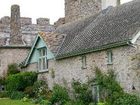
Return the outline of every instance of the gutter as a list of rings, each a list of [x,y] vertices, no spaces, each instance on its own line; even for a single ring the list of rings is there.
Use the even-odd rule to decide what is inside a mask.
[[[3,48],[8,49],[12,49],[21,48],[25,48],[26,50],[26,48],[30,49],[32,47],[30,46],[17,46],[11,45],[9,46],[0,46],[0,49],[5,49]]]

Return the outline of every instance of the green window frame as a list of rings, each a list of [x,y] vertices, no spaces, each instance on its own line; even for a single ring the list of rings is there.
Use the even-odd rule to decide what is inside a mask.
[[[48,65],[47,52],[47,48],[43,47],[45,48],[42,48],[38,49],[39,54],[38,63],[38,71],[41,72],[48,71]]]
[[[81,57],[82,63],[82,67],[80,68],[85,69],[87,68],[86,56],[84,55],[82,56]]]
[[[107,53],[107,60],[108,58],[107,62],[109,65],[113,64],[113,55],[112,50],[108,50]]]

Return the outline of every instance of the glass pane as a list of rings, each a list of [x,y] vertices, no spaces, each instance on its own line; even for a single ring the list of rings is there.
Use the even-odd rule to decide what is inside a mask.
[[[41,48],[39,51],[39,56],[43,55],[41,53]]]
[[[42,49],[43,53],[43,56],[46,56],[46,48]]]
[[[41,59],[39,59],[39,65],[38,66],[40,71],[41,69]]]
[[[43,70],[45,70],[45,58],[43,58]]]
[[[48,69],[48,61],[46,57],[46,67],[44,68]]]
[[[86,56],[82,56],[82,68],[86,68]]]

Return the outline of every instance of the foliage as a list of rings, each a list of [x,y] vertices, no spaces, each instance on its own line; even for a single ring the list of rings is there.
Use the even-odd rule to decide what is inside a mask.
[[[94,79],[94,83],[95,81],[100,87],[100,94],[101,98],[102,96],[104,97],[103,100],[100,101],[102,101],[106,100],[110,105],[140,105],[140,101],[137,100],[139,99],[135,96],[125,93],[118,83],[115,79],[115,74],[111,71],[109,71],[108,75],[102,74],[99,68],[96,68],[96,79]]]
[[[28,95],[30,97],[34,97],[35,94],[33,90],[33,86],[29,86],[25,88],[24,93]]]
[[[49,105],[49,101],[42,97],[37,97],[39,98],[32,99],[32,103],[42,105]]]
[[[4,77],[0,77],[0,85],[5,85],[5,78]]]
[[[6,98],[2,99],[0,99],[0,105],[36,105],[34,104],[33,104],[29,102],[24,102],[20,100],[13,100]]]
[[[64,104],[65,105],[85,105],[82,101],[78,100],[74,101],[69,101]]]
[[[9,76],[10,75],[19,73],[20,71],[17,64],[15,63],[8,65],[7,75]]]
[[[18,100],[23,98],[25,95],[23,92],[15,91],[11,91],[13,92],[9,92],[9,97],[12,99],[18,99]]]
[[[90,88],[88,87],[90,87],[89,84],[85,83],[83,84],[78,81],[73,80],[72,86],[74,90],[74,93],[75,99],[80,100],[86,105],[87,105],[92,102],[92,93]]]
[[[32,86],[37,79],[37,73],[33,72],[22,72],[20,73],[8,76],[6,80],[6,87],[7,91],[16,91],[14,90],[19,91],[24,91],[25,88],[29,86]]]
[[[50,100],[51,104],[49,105],[53,105],[57,103],[59,105],[64,105],[66,101],[69,101],[69,96],[66,88],[58,85],[56,83],[55,86],[53,88],[52,96]]]
[[[119,99],[118,97],[114,102],[113,105],[140,105],[140,100],[138,100],[138,98],[136,96],[125,93],[126,94],[124,94],[120,96],[119,95]]]
[[[123,89],[121,88],[119,84],[115,79],[115,75],[111,69],[108,73],[108,75],[104,74],[102,74],[99,68],[97,68],[95,69],[96,73],[96,78],[94,80],[95,83],[99,85],[100,89],[100,96],[102,99],[101,101],[107,100],[108,101],[111,103],[120,95],[118,94],[122,94],[123,93]]]
[[[21,100],[24,102],[29,102],[29,99],[27,97],[23,97]]]
[[[8,97],[8,93],[5,91],[1,91],[0,94],[0,98],[3,98]]]
[[[35,82],[33,86],[33,92],[35,93],[34,96],[37,97],[44,97],[48,99],[50,99],[51,95],[51,92],[48,88],[48,86],[45,81],[39,80]]]

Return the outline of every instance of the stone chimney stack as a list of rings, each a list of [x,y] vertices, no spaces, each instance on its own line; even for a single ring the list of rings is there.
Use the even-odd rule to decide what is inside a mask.
[[[93,15],[99,12],[100,10],[101,12],[101,0],[65,0],[65,23],[71,22],[77,20],[88,17],[88,16]]]
[[[110,6],[115,6],[113,7],[120,5],[120,0],[102,0],[102,10],[105,9]]]
[[[20,9],[19,5],[12,5],[11,8],[11,15],[10,28],[11,32],[10,33],[10,44],[13,45],[19,45],[23,44],[22,41],[21,29],[20,16]]]

